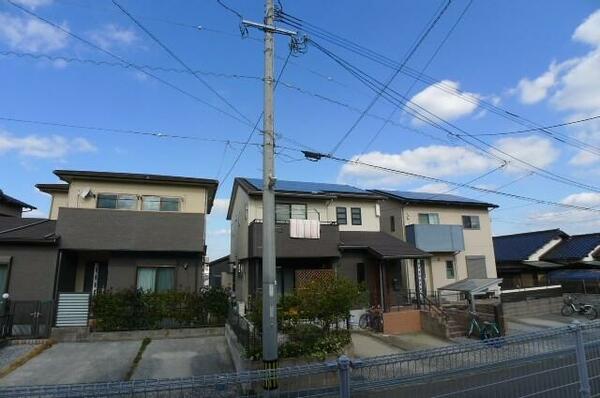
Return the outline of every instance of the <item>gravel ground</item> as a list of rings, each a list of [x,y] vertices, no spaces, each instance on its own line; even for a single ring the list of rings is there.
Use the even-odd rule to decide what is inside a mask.
[[[9,365],[14,361],[19,358],[25,355],[36,347],[36,345],[21,344],[23,345],[8,345],[5,347],[0,349],[0,369],[2,369]]]

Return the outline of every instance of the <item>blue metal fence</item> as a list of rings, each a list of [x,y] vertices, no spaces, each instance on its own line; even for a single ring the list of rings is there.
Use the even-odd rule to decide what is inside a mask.
[[[522,335],[456,345],[437,349],[416,351],[364,359],[351,359],[341,356],[338,361],[282,368],[277,371],[279,389],[268,391],[261,389],[267,375],[266,371],[254,371],[213,375],[190,378],[68,385],[16,387],[0,388],[0,396],[5,397],[255,397],[363,397],[369,396],[396,397],[400,396],[415,397],[600,397],[600,321],[583,325],[579,324]]]

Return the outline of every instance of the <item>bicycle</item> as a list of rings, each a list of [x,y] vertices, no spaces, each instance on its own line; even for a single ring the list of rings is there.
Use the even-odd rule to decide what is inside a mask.
[[[500,331],[496,323],[492,321],[482,321],[483,327],[480,324],[478,318],[478,314],[473,312],[469,312],[471,319],[469,324],[469,328],[467,332],[467,337],[473,337],[476,328],[481,340],[486,340],[488,339],[500,337]]]
[[[383,319],[381,307],[378,305],[369,308],[366,313],[362,314],[359,319],[359,328],[364,329],[369,328],[375,331],[379,332],[383,331]]]
[[[569,295],[565,297],[564,301],[564,305],[561,310],[561,314],[564,316],[570,316],[576,313],[583,315],[590,320],[595,320],[598,316],[598,312],[593,305],[581,303],[575,304],[573,297]]]

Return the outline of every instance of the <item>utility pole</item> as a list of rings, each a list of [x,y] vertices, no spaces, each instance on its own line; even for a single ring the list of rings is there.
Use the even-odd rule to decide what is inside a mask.
[[[273,0],[266,0],[264,24],[258,23],[246,20],[242,20],[243,31],[250,27],[264,31],[264,92],[263,137],[263,226],[262,241],[263,245],[262,260],[262,347],[264,369],[268,371],[263,386],[265,390],[273,390],[278,388],[276,371],[278,366],[278,339],[277,314],[275,228],[275,185],[276,181],[274,167],[274,86],[274,34],[281,34],[291,37],[290,51],[302,52],[302,46],[305,41],[298,41],[296,32],[275,27],[275,11]]]
[[[264,106],[263,129],[263,230],[262,241],[263,245],[262,264],[263,305],[262,312],[262,344],[264,369],[273,371],[273,376],[277,368],[278,356],[277,304],[276,285],[275,219],[275,180],[274,161],[274,111],[273,107],[274,81],[274,38],[273,31],[269,29],[264,29]],[[270,28],[274,23],[274,7],[273,0],[266,0],[264,24]],[[277,389],[277,380],[269,373],[264,384],[265,389]]]

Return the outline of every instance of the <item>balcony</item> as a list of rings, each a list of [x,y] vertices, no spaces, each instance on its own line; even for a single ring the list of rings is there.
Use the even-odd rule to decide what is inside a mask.
[[[276,256],[280,258],[313,258],[340,257],[338,246],[340,241],[339,229],[337,224],[331,223],[321,223],[320,239],[302,239],[290,238],[290,225],[286,223],[284,224],[276,224],[275,230],[276,238]],[[249,257],[262,257],[262,230],[263,226],[261,221],[256,220],[249,224],[248,245],[248,253]]]
[[[71,208],[60,207],[56,230],[60,238],[60,246],[64,249],[87,250],[126,251],[142,251],[155,252],[160,251],[183,252],[204,252],[204,239],[205,215],[198,213],[152,212],[120,210]]]
[[[420,249],[431,253],[440,252],[453,252],[464,251],[465,246],[463,232],[463,227],[460,225],[426,224],[414,224],[406,226],[406,234],[407,242],[411,243]]]

